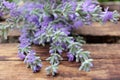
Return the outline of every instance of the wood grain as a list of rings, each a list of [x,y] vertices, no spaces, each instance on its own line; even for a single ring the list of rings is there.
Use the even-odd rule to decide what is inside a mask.
[[[119,20],[118,24],[111,23],[109,22],[103,25],[101,24],[95,23],[90,26],[79,27],[76,31],[75,29],[75,32],[81,35],[85,35],[98,36],[120,36],[120,30],[119,32],[120,28],[120,22]]]
[[[80,64],[81,63],[71,62],[66,61],[66,59],[67,59],[65,55],[63,55],[65,60],[64,61],[61,61],[61,63],[59,67],[59,72],[58,76],[54,77],[48,76],[47,77],[44,68],[49,65],[49,62],[45,61],[41,62],[43,63],[43,67],[41,71],[39,73],[35,73],[35,74],[29,69],[27,69],[22,60],[21,62],[18,57],[17,59],[17,47],[18,43],[13,43],[15,44],[0,44],[0,80],[120,80],[120,49],[119,51],[120,44],[88,44],[84,45],[84,49],[92,51],[91,52],[92,57],[94,60],[93,62],[94,66],[90,72],[78,71]],[[46,47],[38,47],[33,46],[33,47],[41,57],[43,61],[48,55],[49,57],[48,52],[48,46]]]
[[[72,62],[62,61],[59,67],[59,72],[58,76],[54,77],[54,78],[50,76],[46,76],[45,69],[45,67],[49,65],[49,63],[45,61],[42,62],[43,66],[43,67],[39,73],[32,73],[32,71],[31,70],[26,68],[26,67],[22,61],[0,61],[1,66],[0,67],[0,80],[37,80],[35,79],[42,80],[71,80],[100,80],[102,79],[107,80],[119,80],[120,78],[120,71],[119,73],[120,69],[120,63],[119,65],[120,59],[106,60],[102,59],[104,60],[94,60],[94,67],[92,68],[90,72],[78,71],[78,69],[80,65],[79,63]]]
[[[20,36],[20,30],[18,29],[13,29],[15,30],[10,30],[8,34],[8,37],[16,37]]]
[[[87,50],[91,52],[91,57],[95,59],[120,59],[120,44],[86,44],[84,45],[83,46],[84,50]],[[18,48],[17,50],[18,43],[12,43],[10,44],[0,44],[0,60],[19,60],[19,58],[17,56]],[[33,49],[35,49],[37,53],[37,55],[39,55],[43,61],[44,60],[48,57],[49,57],[49,49],[47,45],[47,47],[37,46],[33,46]],[[66,57],[66,53],[64,52],[62,56],[64,57],[64,60],[68,59]]]
[[[112,11],[117,10],[119,13],[120,11],[120,2],[119,1],[113,2],[114,1],[111,1],[107,2],[103,2],[102,1],[101,6],[105,8],[108,7],[110,8],[108,9]]]
[[[79,34],[82,35],[98,36],[120,36],[120,30],[119,32],[120,28],[120,22],[119,20],[118,24],[111,23],[109,22],[103,25],[98,23],[94,23],[90,26],[86,26],[80,27],[76,30],[74,30],[74,32]],[[20,31],[16,29],[15,30],[11,30],[8,35],[9,37],[13,37],[20,36]]]

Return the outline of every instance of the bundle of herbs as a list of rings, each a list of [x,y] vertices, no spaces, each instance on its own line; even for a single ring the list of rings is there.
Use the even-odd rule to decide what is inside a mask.
[[[75,36],[78,35],[74,33],[73,30],[83,26],[86,25],[90,25],[94,22],[105,23],[109,21],[116,23],[117,23],[119,15],[117,11],[109,12],[107,7],[103,12],[99,4],[99,2],[95,0],[13,0],[13,2],[11,2],[4,0],[0,0],[0,15],[1,17],[7,15],[8,15],[7,19],[6,20],[7,24],[4,24],[0,23],[0,30],[1,36],[3,36],[6,40],[8,31],[15,28],[19,28],[21,32],[21,34],[19,38],[20,43],[18,49],[18,56],[19,56],[21,60],[23,60],[26,65],[27,63],[28,68],[31,68],[33,72],[39,72],[42,66],[42,62],[39,56],[36,55],[36,51],[32,49],[31,45],[35,44],[36,45],[40,45],[44,46],[49,43],[50,46],[49,51],[50,55],[51,56],[46,59],[50,62],[50,67],[49,65],[46,69],[47,74],[51,74],[54,76],[57,72],[58,74],[58,64],[59,66],[61,60],[63,60],[62,56],[63,51],[65,51],[68,58],[68,61],[74,61],[74,60],[79,63],[79,61],[81,65],[79,69],[80,70],[89,71],[91,66],[93,66],[92,61],[93,61],[90,57],[90,52],[83,49],[82,46],[85,42],[80,36]],[[21,1],[23,3],[20,5]]]

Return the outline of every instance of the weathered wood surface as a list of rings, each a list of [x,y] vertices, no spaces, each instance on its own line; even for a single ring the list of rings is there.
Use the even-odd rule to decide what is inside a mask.
[[[78,33],[82,35],[86,35],[95,36],[120,36],[120,30],[119,32],[120,28],[120,22],[119,20],[118,24],[116,24],[108,22],[109,23],[102,25],[104,24],[101,24],[95,23],[90,26],[78,27],[80,28],[76,30],[76,33]]]
[[[13,29],[15,30],[10,30],[8,34],[8,37],[16,37],[20,36],[20,31],[17,29]]]
[[[87,50],[91,51],[91,55],[94,60],[93,62],[94,66],[91,70],[90,72],[78,71],[78,69],[80,65],[80,63],[70,62],[68,62],[66,57],[64,54],[64,61],[61,61],[61,63],[59,67],[59,75],[55,77],[47,76],[46,75],[45,70],[44,70],[46,66],[50,65],[49,64],[46,60],[45,62],[45,57],[46,59],[48,55],[49,57],[48,51],[48,47],[33,47],[41,57],[43,61],[43,66],[42,70],[38,73],[31,73],[33,72],[29,69],[27,69],[23,62],[24,61],[19,60],[19,59],[17,56],[17,47],[15,47],[19,44],[15,43],[13,44],[0,44],[0,80],[120,80],[120,49],[120,44],[88,44],[84,45],[84,49]]]
[[[113,10],[112,11],[116,10],[120,12],[120,2],[118,1],[114,2],[111,0],[111,2],[103,2],[102,1],[101,6],[105,8],[109,7],[109,10]]]
[[[86,26],[80,27],[76,30],[75,31],[75,32],[81,34],[79,35],[84,35],[97,36],[120,36],[120,22],[119,20],[118,24],[111,23],[109,22],[103,25],[104,24],[94,23],[90,26]],[[8,35],[10,37],[15,37],[20,35],[20,31],[18,30],[11,30]]]

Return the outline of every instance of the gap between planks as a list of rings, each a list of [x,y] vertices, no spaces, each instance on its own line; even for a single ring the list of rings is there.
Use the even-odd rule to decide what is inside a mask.
[[[91,53],[91,57],[94,59],[120,59],[120,44],[85,44],[84,46],[83,44],[83,49],[86,50],[90,51]],[[15,44],[0,44],[0,60],[4,61],[5,60],[19,60],[19,58],[17,56],[18,48],[17,50],[18,43],[13,43]],[[37,55],[38,55],[40,56],[42,60],[44,60],[48,57],[50,56],[49,51],[49,46],[44,47],[40,46],[33,46],[33,50],[34,48],[37,53]],[[68,60],[67,59],[65,51],[62,55],[64,58],[64,60]]]

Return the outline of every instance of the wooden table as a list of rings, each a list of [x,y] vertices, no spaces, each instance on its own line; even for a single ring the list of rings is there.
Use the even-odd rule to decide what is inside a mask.
[[[50,76],[46,76],[45,67],[49,65],[49,62],[45,61],[45,60],[49,55],[48,51],[48,47],[45,47],[33,46],[34,50],[35,49],[42,59],[42,61],[43,67],[39,73],[32,73],[31,69],[26,68],[26,65],[24,65],[23,61],[20,60],[17,56],[17,51],[18,53],[17,47],[18,43],[2,43],[4,44],[0,44],[0,80],[120,80],[120,44],[116,43],[109,44],[103,43],[105,44],[101,43],[93,44],[95,43],[90,44],[86,44],[82,47],[86,50],[89,50],[91,53],[91,55],[94,60],[93,62],[94,66],[91,70],[90,72],[79,71],[78,69],[80,65],[80,63],[73,62],[69,62],[68,63],[67,58],[64,54],[66,53],[63,53],[64,60],[62,61],[59,67],[59,74],[55,77]],[[101,26],[95,23],[95,25],[91,27],[87,27],[80,28],[80,34],[84,35],[99,36],[97,37],[104,36],[115,36],[119,37],[120,35],[120,21],[119,24],[116,25],[109,23],[104,26]],[[13,36],[15,36],[14,33]]]

